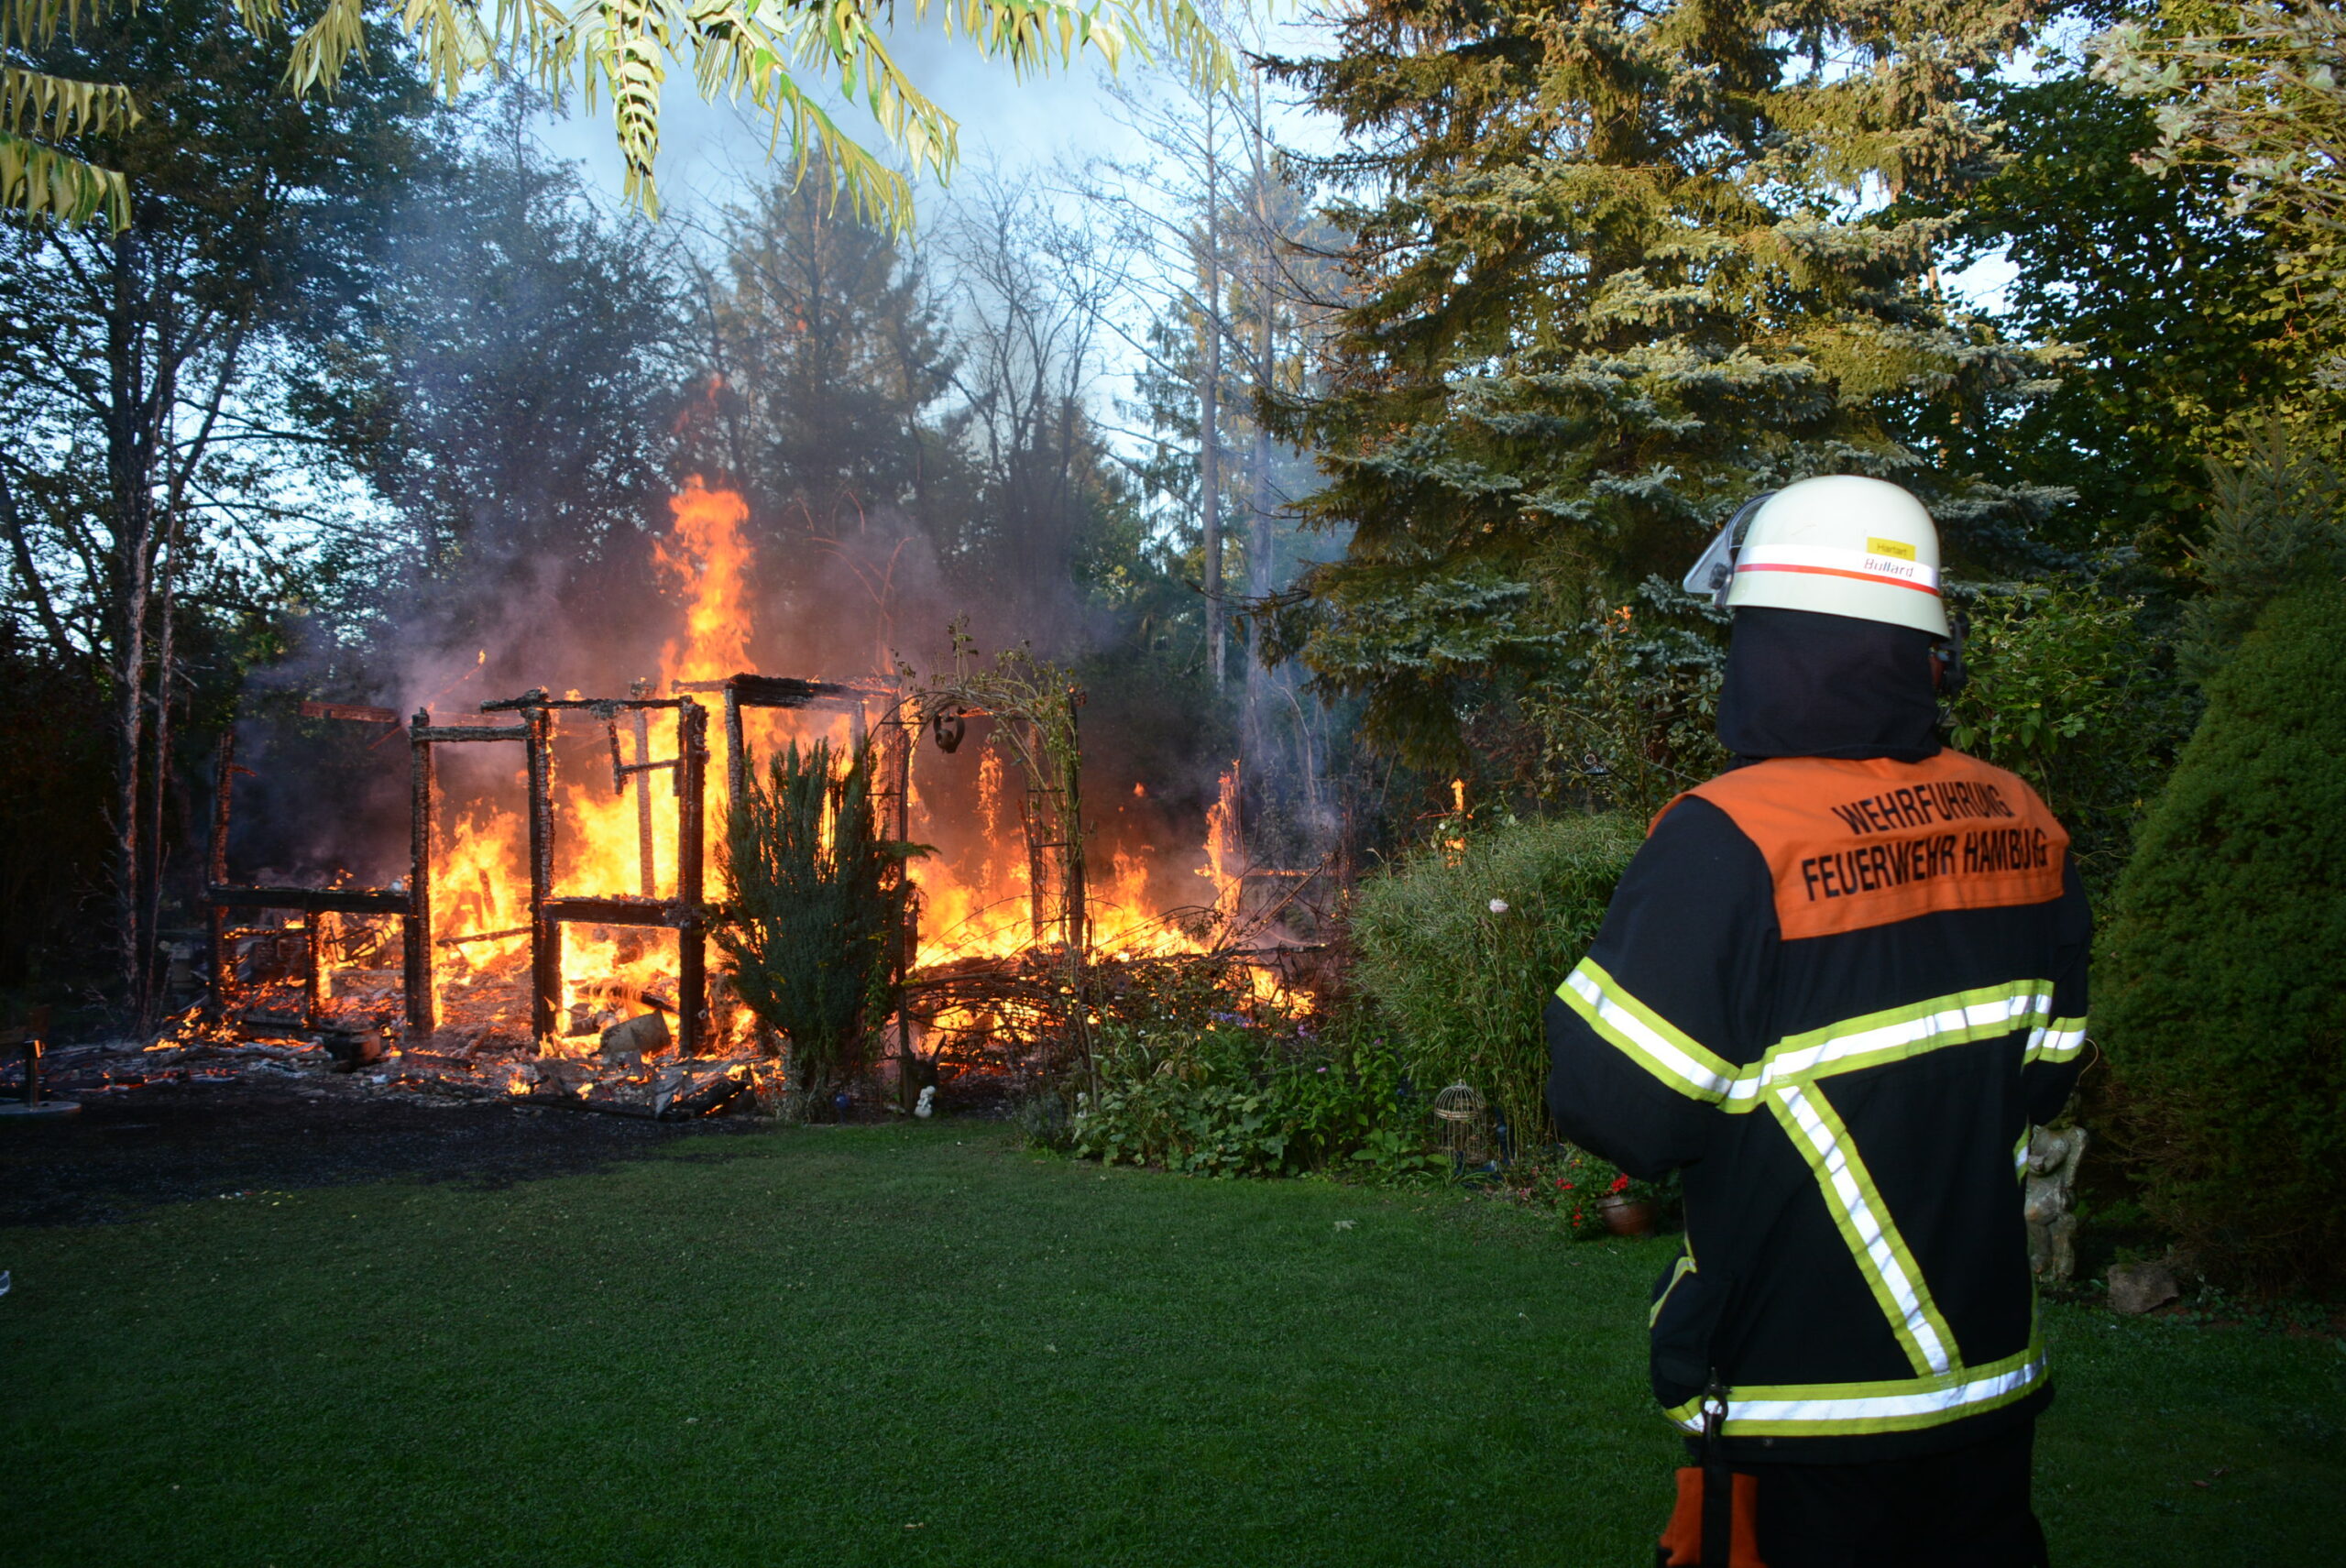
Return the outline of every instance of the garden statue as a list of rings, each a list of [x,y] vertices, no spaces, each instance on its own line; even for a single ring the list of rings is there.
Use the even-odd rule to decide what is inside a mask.
[[[2074,1183],[2089,1135],[2082,1126],[2057,1132],[2040,1127],[2034,1129],[2028,1147],[2023,1212],[2028,1226],[2030,1262],[2033,1271],[2041,1278],[2065,1282],[2073,1277],[2075,1264],[2074,1235],[2076,1229]]]

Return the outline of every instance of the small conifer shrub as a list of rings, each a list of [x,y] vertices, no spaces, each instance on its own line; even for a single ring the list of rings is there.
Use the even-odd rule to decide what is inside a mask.
[[[804,1101],[817,1100],[859,1068],[864,1025],[892,1006],[895,946],[903,916],[902,859],[909,848],[881,838],[872,806],[871,748],[859,746],[840,769],[828,742],[817,741],[803,754],[795,743],[772,760],[766,782],[751,773],[739,813],[728,822],[732,899],[716,938],[729,959],[736,990],[759,1020],[788,1037],[791,1086]]]

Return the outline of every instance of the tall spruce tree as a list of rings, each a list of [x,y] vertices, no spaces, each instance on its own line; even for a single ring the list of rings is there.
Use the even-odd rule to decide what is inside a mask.
[[[1483,694],[1557,668],[1568,628],[1584,620],[1591,594],[1615,596],[1650,573],[1681,574],[1710,530],[1752,492],[1814,473],[1863,472],[1898,479],[1929,497],[1957,559],[2007,558],[2059,491],[1992,486],[1953,471],[1930,434],[1951,404],[1977,418],[1990,399],[2023,384],[2026,363],[1943,298],[1934,258],[1946,223],[1916,209],[1992,172],[1994,128],[1966,112],[1967,94],[2030,34],[2031,0],[1760,5],[1734,1],[1365,0],[1341,24],[1338,53],[1279,65],[1344,132],[1324,171],[1345,193],[1330,216],[1351,235],[1352,293],[1310,395],[1274,411],[1286,433],[1318,449],[1330,483],[1304,507],[1323,526],[1353,529],[1344,554],[1310,575],[1282,625],[1281,646],[1305,659],[1322,690],[1365,696],[1370,738],[1421,762],[1460,756],[1459,715]]]

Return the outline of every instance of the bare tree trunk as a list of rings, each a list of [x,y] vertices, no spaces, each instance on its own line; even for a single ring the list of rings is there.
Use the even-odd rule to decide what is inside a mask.
[[[137,982],[133,993],[137,1030],[142,1034],[154,1025],[157,1014],[155,980],[162,886],[165,865],[164,814],[170,776],[170,709],[175,674],[175,641],[176,540],[166,540],[167,553],[161,564],[155,666],[152,685],[151,760],[145,783],[148,811],[142,835],[142,863],[138,870],[141,917],[135,934],[139,956]]]
[[[1257,403],[1269,395],[1275,372],[1275,232],[1270,211],[1269,170],[1263,131],[1260,77],[1255,78],[1253,113],[1248,124],[1252,219],[1255,226],[1250,283],[1255,313],[1249,379]],[[1276,759],[1269,674],[1264,659],[1260,619],[1247,618],[1245,690],[1241,729],[1242,745],[1258,795],[1276,797],[1288,773],[1282,760]],[[1258,603],[1272,592],[1274,541],[1270,435],[1258,405],[1253,411],[1249,460],[1249,532],[1247,541],[1247,587],[1249,598]],[[1266,814],[1268,798],[1258,801],[1255,820],[1276,820],[1277,813]]]
[[[144,861],[144,762],[146,747],[147,638],[152,589],[145,538],[147,510],[138,497],[117,487],[115,499],[125,515],[120,526],[121,616],[114,656],[116,777],[113,806],[115,902],[122,972],[136,1026],[143,1028],[147,963],[142,943],[142,872]]]
[[[1202,586],[1206,602],[1206,635],[1211,682],[1218,691],[1226,682],[1221,501],[1219,403],[1222,374],[1222,321],[1218,152],[1215,142],[1216,101],[1210,97],[1206,103],[1204,238],[1200,261],[1204,336],[1200,398],[1200,499],[1202,538]]]

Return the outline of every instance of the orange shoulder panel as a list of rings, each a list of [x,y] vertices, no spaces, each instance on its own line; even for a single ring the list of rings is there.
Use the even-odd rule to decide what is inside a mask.
[[[1770,760],[1726,773],[1687,793],[1720,807],[1765,856],[1770,871],[1781,934],[1787,940],[1847,932],[1942,911],[2010,906],[2054,900],[2061,894],[2067,834],[2024,780],[1953,750],[1921,762],[1807,758]]]

